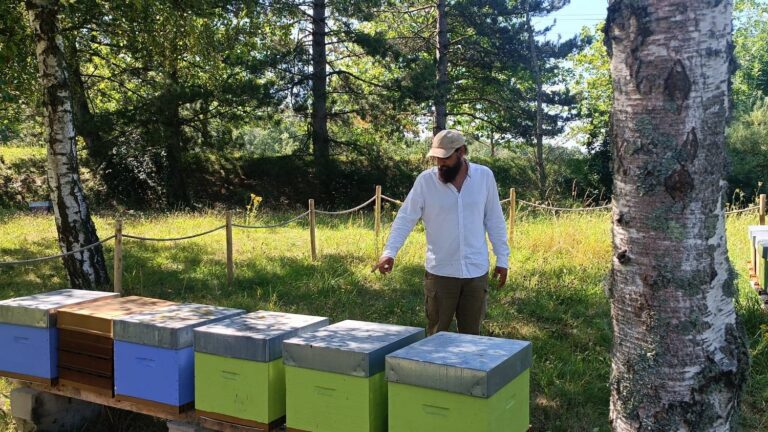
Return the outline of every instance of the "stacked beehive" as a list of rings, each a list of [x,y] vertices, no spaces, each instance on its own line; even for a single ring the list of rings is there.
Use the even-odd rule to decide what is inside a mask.
[[[389,430],[393,432],[416,432],[432,430],[444,432],[461,431],[492,432],[497,431],[522,432],[529,430],[529,388],[532,351],[531,342],[442,332],[386,356],[386,373],[388,384]]]
[[[198,415],[231,423],[249,426],[268,431],[275,430],[285,422],[285,383],[282,350],[283,340],[314,331],[329,324],[328,318],[266,311],[258,311],[195,329],[195,404]]]
[[[297,432],[383,432],[387,430],[387,390],[384,375],[384,361],[386,355],[423,338],[425,333],[421,328],[347,320],[298,337],[286,340],[283,345],[283,355],[285,366],[287,416],[286,420],[287,430]]]
[[[58,378],[58,360],[59,334],[56,326],[57,310],[68,305],[96,302],[119,296],[119,294],[105,292],[67,289],[1,301],[0,302],[0,364],[0,375],[36,382],[52,384]]]
[[[89,390],[112,397],[114,393],[114,341],[113,320],[132,315],[174,305],[174,302],[134,296],[117,298],[94,303],[64,307],[59,310],[57,324],[59,331],[59,381],[63,384]]]
[[[748,235],[750,240],[752,269],[757,278],[759,284],[764,290],[768,285],[768,280],[766,277],[766,263],[768,260],[768,226],[758,225],[748,226]]]
[[[114,320],[115,397],[120,400],[142,404],[173,413],[178,413],[190,407],[194,399],[194,368],[193,329],[208,324],[243,314],[242,310],[197,304],[184,303],[162,308],[153,311],[131,315]]]

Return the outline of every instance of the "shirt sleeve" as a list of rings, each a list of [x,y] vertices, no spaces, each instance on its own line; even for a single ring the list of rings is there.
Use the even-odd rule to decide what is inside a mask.
[[[493,174],[489,169],[489,176],[487,182],[487,197],[485,205],[484,220],[484,226],[496,257],[496,266],[506,268],[508,268],[508,261],[510,250],[507,240],[506,225],[498,194],[498,189]]]
[[[392,224],[389,236],[382,254],[384,256],[395,258],[410,233],[423,214],[424,200],[422,189],[420,185],[422,177],[420,175],[416,180],[413,186],[399,210],[395,219]]]

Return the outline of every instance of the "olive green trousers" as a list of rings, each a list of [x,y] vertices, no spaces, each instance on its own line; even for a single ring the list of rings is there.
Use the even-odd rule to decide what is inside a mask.
[[[474,334],[479,334],[481,325],[486,313],[488,290],[488,276],[484,275],[474,278],[459,278],[440,276],[425,271],[424,284],[425,309],[428,322],[426,334],[431,335],[441,331],[448,331],[455,315],[457,323],[457,329],[459,333]]]

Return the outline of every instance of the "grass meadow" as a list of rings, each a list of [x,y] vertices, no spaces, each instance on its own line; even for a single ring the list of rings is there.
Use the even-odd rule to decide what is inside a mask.
[[[384,276],[370,273],[377,254],[371,214],[318,217],[318,261],[310,261],[309,232],[305,219],[280,228],[260,230],[234,229],[235,281],[231,287],[226,284],[224,230],[200,238],[178,242],[154,243],[124,239],[124,295],[140,295],[172,300],[207,303],[252,310],[263,309],[327,316],[334,321],[353,319],[418,326],[424,326],[422,283],[425,242],[423,229],[418,225],[398,257],[392,275]],[[516,226],[508,285],[492,289],[484,335],[530,340],[534,348],[531,390],[531,422],[533,431],[608,431],[608,420],[611,331],[609,303],[602,284],[611,262],[610,214],[603,212],[561,216],[520,214]],[[768,358],[766,351],[766,318],[746,278],[747,245],[746,226],[756,221],[756,215],[733,215],[727,221],[729,253],[738,275],[738,307],[750,337],[753,357],[750,383],[744,399],[741,420],[743,430],[767,430]],[[52,216],[8,212],[0,213],[0,262],[57,254],[55,227]],[[224,214],[211,212],[152,215],[135,214],[124,217],[124,233],[152,237],[172,237],[199,232],[223,224]],[[0,299],[21,296],[67,286],[66,275],[59,261],[19,267],[0,267]],[[161,422],[109,412],[86,430],[164,430]],[[114,216],[103,214],[95,218],[102,238],[113,232]],[[288,214],[263,214],[250,223],[268,224],[290,218]],[[9,382],[0,382],[0,407],[6,410]],[[0,431],[12,426],[7,414],[0,413]],[[394,215],[394,206],[385,210],[385,228]],[[112,266],[112,242],[105,247],[108,264]]]

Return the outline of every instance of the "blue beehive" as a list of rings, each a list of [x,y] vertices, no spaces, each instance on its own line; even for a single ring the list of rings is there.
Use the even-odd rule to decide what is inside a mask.
[[[194,401],[194,328],[243,314],[241,310],[197,304],[180,304],[148,312],[128,316],[114,321],[115,394],[118,399],[140,403],[145,403],[174,412],[180,412]]]
[[[65,306],[90,302],[116,297],[120,294],[106,292],[66,289],[29,296],[0,301],[0,375],[30,381],[50,383],[58,377],[58,331],[56,327],[56,310]]]

